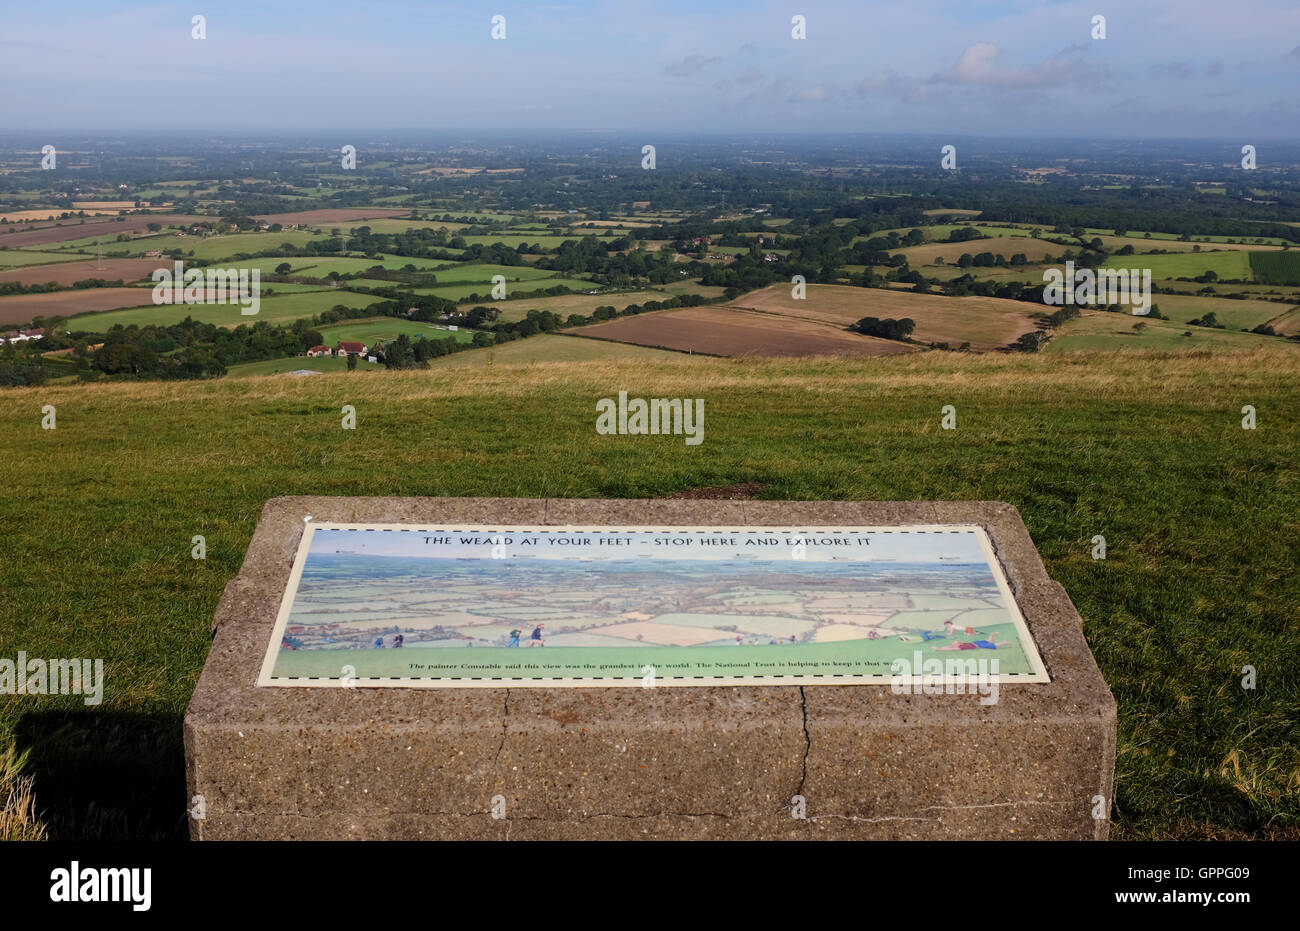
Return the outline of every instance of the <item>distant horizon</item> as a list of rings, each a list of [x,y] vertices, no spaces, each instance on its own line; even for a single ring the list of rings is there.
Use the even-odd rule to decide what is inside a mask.
[[[452,127],[434,129],[357,127],[330,131],[307,130],[228,129],[218,136],[208,129],[75,127],[5,127],[0,130],[0,146],[27,137],[65,136],[74,138],[94,135],[120,139],[144,137],[154,139],[220,139],[227,144],[310,141],[329,146],[345,136],[355,141],[366,134],[387,141],[409,143],[443,135],[490,139],[582,135],[611,137],[624,136],[650,139],[656,134],[688,139],[734,140],[747,138],[801,140],[856,138],[962,140],[980,139],[1016,141],[1174,144],[1184,142],[1201,144],[1300,143],[1300,130],[1293,136],[1251,135],[1248,140],[1239,135],[1199,136],[1151,136],[1050,133],[949,133],[910,131],[888,132],[823,129],[806,131],[720,130],[672,128],[650,129],[604,129],[573,127],[524,127],[504,129]]]
[[[1137,129],[1148,139],[1242,138],[1300,124],[1300,9],[1288,0],[1246,0],[1226,10],[1218,0],[1118,0],[1099,9],[1081,0],[984,0],[972,4],[919,0],[904,4],[850,0],[813,0],[795,5],[767,0],[717,0],[706,6],[686,0],[633,1],[580,8],[568,3],[470,5],[431,0],[318,0],[310,4],[215,0],[194,6],[103,0],[67,0],[56,7],[8,4],[0,47],[7,60],[4,124],[42,133],[77,125],[85,132],[184,129],[210,134],[329,130],[343,134],[418,131],[432,123],[464,128],[454,132],[595,125],[637,133],[679,132],[691,125],[731,134],[780,129],[802,135],[875,128],[959,138],[974,135],[1127,139]]]

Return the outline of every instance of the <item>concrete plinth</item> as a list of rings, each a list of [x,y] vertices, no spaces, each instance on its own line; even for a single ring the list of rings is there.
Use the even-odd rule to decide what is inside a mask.
[[[1116,744],[1116,706],[1083,637],[1080,619],[1063,588],[1050,579],[1015,508],[999,502],[780,502],[756,501],[289,497],[268,501],[239,575],[227,587],[214,618],[215,640],[184,721],[189,794],[203,796],[207,817],[190,822],[195,839],[690,839],[1008,839],[1105,839],[1110,822],[1093,817],[1099,795],[1109,812]],[[258,688],[256,682],[308,514],[316,521],[544,525],[889,526],[907,524],[975,524],[986,528],[1052,682],[1001,686],[997,704],[982,704],[976,696],[896,694],[886,685],[841,685],[546,689]],[[804,818],[791,805],[801,795]]]

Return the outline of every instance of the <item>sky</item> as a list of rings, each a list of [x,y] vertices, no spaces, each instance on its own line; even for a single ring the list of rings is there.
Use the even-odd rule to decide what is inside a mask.
[[[638,132],[918,133],[1137,138],[1300,139],[1300,5],[1293,0],[920,0],[820,2],[749,0],[619,0],[440,3],[403,0],[193,0],[187,5],[74,0],[28,3],[0,3],[0,60],[5,61],[0,130],[129,131],[177,129],[221,133],[564,130]],[[795,14],[805,17],[807,39],[791,38]],[[206,39],[192,38],[194,15],[206,18]],[[1092,38],[1096,14],[1106,16],[1106,39]],[[505,39],[491,38],[495,15],[505,17]]]

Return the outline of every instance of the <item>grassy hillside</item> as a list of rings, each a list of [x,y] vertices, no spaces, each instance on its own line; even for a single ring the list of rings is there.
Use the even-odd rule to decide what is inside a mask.
[[[726,361],[657,352],[653,368],[640,357],[511,367],[504,349],[467,379],[459,365],[425,371],[167,383],[123,383],[0,391],[1,462],[0,656],[103,657],[107,682],[104,705],[88,709],[75,697],[0,697],[0,754],[9,736],[32,753],[29,770],[51,836],[179,837],[185,831],[181,717],[208,650],[210,619],[224,586],[237,572],[264,501],[284,494],[638,497],[741,482],[761,482],[759,497],[805,499],[1002,499],[1018,506],[1053,576],[1065,586],[1084,618],[1086,635],[1120,706],[1115,838],[1300,836],[1300,647],[1295,542],[1299,530],[1300,356],[1283,351],[978,356],[941,353],[868,360]],[[691,448],[675,437],[602,437],[594,431],[594,402],[621,389],[640,396],[701,397],[706,403],[704,443]],[[956,406],[958,430],[940,430],[940,407]],[[343,404],[356,406],[357,430],[339,429]],[[57,430],[41,430],[41,406],[57,407]],[[1241,429],[1243,404],[1257,407],[1258,430]],[[1089,557],[1096,533],[1109,542],[1105,562]],[[207,537],[206,561],[189,556],[195,534]],[[1238,685],[1246,664],[1259,671],[1255,691]]]

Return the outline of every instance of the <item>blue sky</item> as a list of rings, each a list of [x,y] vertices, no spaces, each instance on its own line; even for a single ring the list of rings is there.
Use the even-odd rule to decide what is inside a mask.
[[[1063,0],[898,0],[894,2],[604,0],[568,3],[445,3],[386,0],[270,2],[117,3],[64,1],[4,4],[0,16],[0,54],[6,65],[0,124],[5,130],[205,130],[214,132],[575,129],[644,132],[898,132],[1131,137],[1297,138],[1300,134],[1300,5],[1291,0]],[[207,39],[191,39],[191,16],[207,16]],[[791,39],[791,16],[807,17],[807,40]],[[489,37],[494,13],[506,16],[506,40]],[[1091,18],[1107,16],[1107,39],[1091,38]]]

